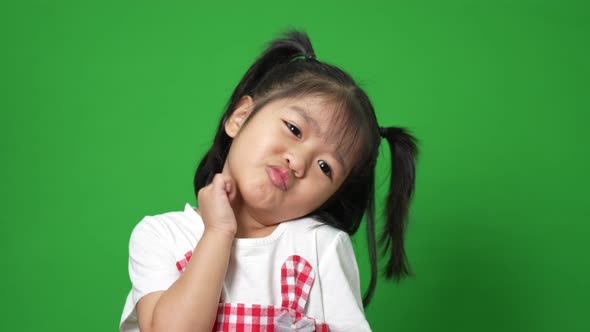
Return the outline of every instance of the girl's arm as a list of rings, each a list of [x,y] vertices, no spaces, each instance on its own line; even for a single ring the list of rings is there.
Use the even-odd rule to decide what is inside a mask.
[[[198,196],[200,212],[205,224],[205,229],[202,237],[199,241],[183,274],[165,291],[153,292],[143,297],[137,304],[137,312],[140,330],[145,332],[158,331],[211,331],[216,319],[219,300],[228,263],[233,239],[236,232],[236,222],[230,202],[235,196],[234,186],[229,178],[218,174],[214,178],[211,184],[200,191]]]

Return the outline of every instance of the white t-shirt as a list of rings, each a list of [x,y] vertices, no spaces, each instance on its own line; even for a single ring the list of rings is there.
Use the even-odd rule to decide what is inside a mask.
[[[351,242],[347,233],[309,218],[296,220],[280,223],[270,235],[262,238],[234,238],[222,293],[223,302],[280,305],[282,301],[280,288],[281,266],[289,256],[299,255],[310,263],[315,273],[315,279],[303,314],[329,325],[331,331],[371,331],[365,318],[361,299],[358,269]],[[138,301],[146,294],[157,291],[167,290],[181,274],[177,262],[186,262],[186,254],[193,251],[204,231],[204,223],[199,215],[188,202],[183,211],[144,217],[133,230],[129,246],[129,274],[133,286],[126,300],[120,323],[120,331],[139,331],[135,308]]]

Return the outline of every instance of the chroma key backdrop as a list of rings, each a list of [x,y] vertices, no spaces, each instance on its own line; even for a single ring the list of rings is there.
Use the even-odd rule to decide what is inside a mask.
[[[235,85],[268,42],[290,27],[308,32],[319,59],[346,69],[365,89],[374,105],[380,124],[408,128],[420,141],[416,189],[411,209],[406,248],[414,276],[395,284],[380,277],[372,303],[364,311],[373,331],[479,331],[590,331],[590,250],[589,153],[590,69],[590,6],[587,1],[467,1],[463,0],[381,1],[69,1],[3,1],[0,5],[0,93],[1,199],[0,248],[3,256],[0,292],[0,331],[117,331],[125,299],[131,287],[127,269],[129,236],[143,216],[182,210],[186,203],[197,205],[191,182],[196,165],[210,144],[218,120]],[[367,289],[370,274],[365,233],[363,228],[352,238],[359,265],[362,291]],[[378,161],[377,206],[381,214],[391,165],[385,141]]]

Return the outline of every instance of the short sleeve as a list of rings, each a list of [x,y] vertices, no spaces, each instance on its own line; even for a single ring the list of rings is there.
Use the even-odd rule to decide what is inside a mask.
[[[129,275],[132,285],[132,289],[127,299],[121,322],[121,326],[125,326],[131,324],[136,320],[135,307],[138,301],[145,295],[153,292],[166,290],[176,281],[180,274],[176,268],[170,234],[166,231],[166,227],[158,219],[151,217],[146,217],[136,225],[131,235],[129,245],[129,260],[128,265],[129,271]]]
[[[163,231],[166,228],[158,224],[158,220],[146,217],[136,227],[132,233],[129,246],[129,273],[132,284],[133,298],[135,304],[145,295],[152,292],[166,290],[174,283],[179,276],[179,272],[176,268],[173,252],[169,238]]]
[[[322,289],[322,296],[324,308],[324,319],[329,326],[331,332],[338,332],[353,331],[357,332],[372,331],[365,317],[361,296],[359,275],[358,268],[351,241],[349,236],[344,232],[339,232],[331,245],[326,248],[326,252],[320,258],[319,266]]]

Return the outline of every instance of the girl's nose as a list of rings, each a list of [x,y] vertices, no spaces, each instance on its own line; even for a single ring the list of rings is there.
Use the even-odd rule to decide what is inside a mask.
[[[285,159],[287,163],[290,170],[294,173],[295,177],[299,178],[304,176],[305,174],[305,164],[306,166],[305,160],[303,157],[297,156],[293,154],[285,154]]]

